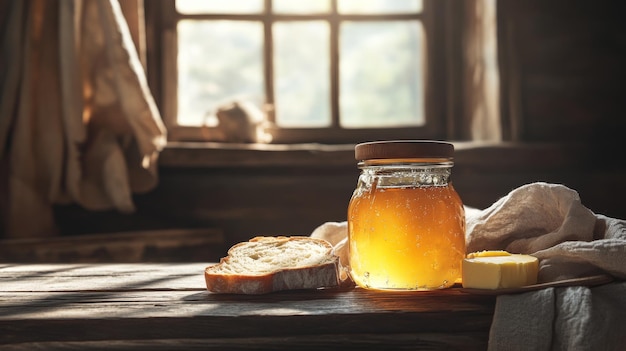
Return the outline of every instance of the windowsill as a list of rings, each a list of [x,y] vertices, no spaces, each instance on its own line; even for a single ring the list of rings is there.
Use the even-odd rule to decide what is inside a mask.
[[[163,167],[170,167],[174,168],[189,167],[215,168],[220,167],[269,167],[292,166],[318,166],[322,165],[333,166],[345,165],[349,163],[354,163],[354,145],[347,144],[333,145],[307,143],[303,144],[252,144],[205,142],[169,142],[160,155],[159,164]]]
[[[333,145],[312,143],[300,144],[245,144],[202,142],[170,142],[160,155],[159,164],[162,168],[213,168],[282,167],[347,167],[354,168],[356,164],[354,157],[354,144],[343,144]],[[566,167],[573,168],[585,167],[589,165],[591,151],[587,145],[578,144],[491,142],[455,142],[455,165],[477,167],[481,169],[526,169],[531,168],[547,170]]]

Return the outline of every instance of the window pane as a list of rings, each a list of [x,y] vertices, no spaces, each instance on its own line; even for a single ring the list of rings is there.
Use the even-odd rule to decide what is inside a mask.
[[[261,23],[234,21],[211,21],[183,20],[178,23],[178,122],[182,125],[202,125],[207,118],[214,114],[217,105],[237,99],[244,99],[261,106],[264,100],[262,53],[263,28]]]
[[[321,127],[330,126],[331,120],[330,112],[329,79],[329,30],[328,23],[323,21],[309,21],[305,22],[282,22],[273,24],[274,44],[274,67],[276,114],[276,123],[282,127]]]
[[[176,8],[178,12],[186,14],[211,13],[230,13],[228,14],[237,13],[239,14],[244,13],[259,13],[263,12],[264,6],[264,0],[183,0],[176,0]]]
[[[394,13],[407,13],[422,12],[422,0],[338,0],[338,13],[361,14]]]
[[[301,14],[326,13],[330,12],[330,0],[273,0],[273,11],[276,13]]]
[[[424,108],[422,68],[423,46],[422,22],[412,21],[400,22],[346,22],[340,28],[340,115],[341,125],[346,128],[411,126],[424,125]]]

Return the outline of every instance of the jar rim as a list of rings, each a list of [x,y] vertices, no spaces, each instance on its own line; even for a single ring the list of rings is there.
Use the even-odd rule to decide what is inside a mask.
[[[454,153],[454,145],[448,142],[429,140],[391,140],[389,141],[377,141],[361,143],[355,146],[355,159],[359,161],[375,159],[395,159],[418,158],[452,158]]]

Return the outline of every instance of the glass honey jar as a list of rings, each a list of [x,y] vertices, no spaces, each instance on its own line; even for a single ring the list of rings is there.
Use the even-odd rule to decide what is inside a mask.
[[[451,287],[461,276],[461,263],[465,253],[465,216],[462,201],[450,182],[454,148],[452,144],[438,141],[399,141],[364,142],[355,146],[355,155],[361,172],[348,208],[348,233],[350,274],[357,285],[364,288],[387,290],[431,290]]]

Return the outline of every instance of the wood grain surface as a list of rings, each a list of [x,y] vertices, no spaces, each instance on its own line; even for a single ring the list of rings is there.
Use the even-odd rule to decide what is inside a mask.
[[[136,349],[140,350],[187,349],[368,349],[485,349],[496,297],[469,294],[453,289],[429,292],[396,293],[370,291],[358,288],[279,292],[265,295],[223,295],[210,293],[205,289],[202,272],[207,263],[182,264],[72,264],[0,265],[0,349],[18,350],[47,349]]]

